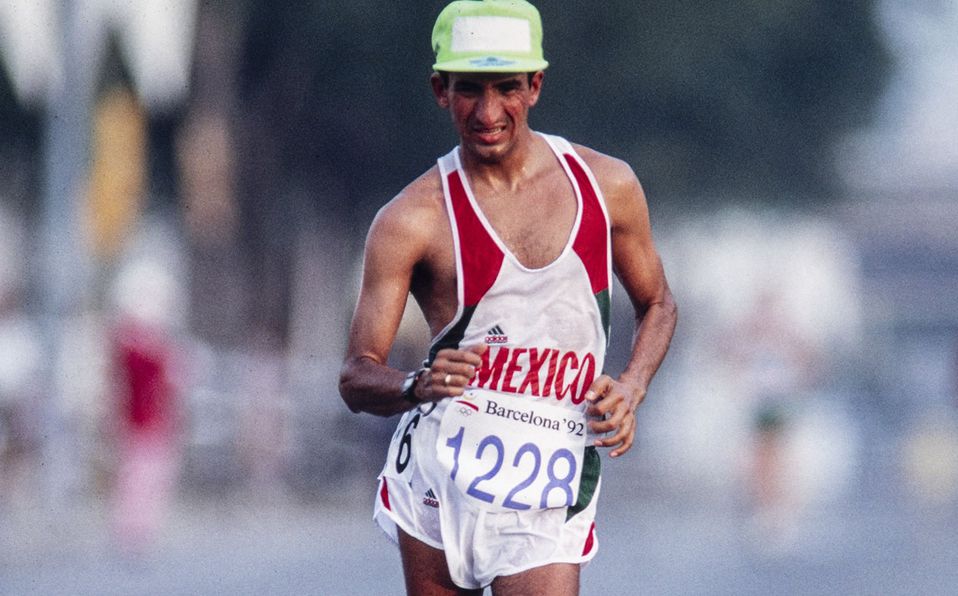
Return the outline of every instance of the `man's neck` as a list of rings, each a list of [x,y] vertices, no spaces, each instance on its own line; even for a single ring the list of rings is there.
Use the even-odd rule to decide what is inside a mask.
[[[515,190],[521,183],[533,171],[536,161],[536,146],[540,139],[532,130],[527,129],[525,133],[518,138],[516,143],[508,153],[495,160],[484,160],[480,156],[470,153],[460,145],[460,157],[463,167],[473,182],[480,182],[494,188]]]

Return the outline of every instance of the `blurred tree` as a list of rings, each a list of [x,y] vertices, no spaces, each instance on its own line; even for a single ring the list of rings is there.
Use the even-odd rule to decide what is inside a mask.
[[[239,70],[237,111],[238,192],[242,210],[243,243],[252,254],[252,278],[257,280],[257,296],[253,310],[265,332],[285,343],[289,338],[290,295],[295,277],[297,243],[308,233],[323,233],[327,246],[341,248],[338,267],[324,270],[323,286],[343,289],[351,283],[350,257],[360,247],[373,212],[406,183],[427,168],[443,148],[455,141],[450,131],[440,143],[441,120],[429,108],[429,34],[436,9],[412,10],[403,3],[376,3],[366,0],[343,3],[271,3],[254,0],[246,17]],[[342,335],[342,322],[336,321],[330,332]],[[409,46],[412,39],[419,40],[420,52]]]
[[[38,191],[39,181],[39,149],[41,130],[41,116],[18,103],[6,68],[0,62],[0,203],[11,205],[20,210],[32,213],[31,196]]]
[[[428,85],[431,60],[429,37],[433,20],[443,2],[411,9],[407,3],[386,3],[359,0],[338,4],[314,3],[292,5],[255,1],[248,26],[241,76],[241,95],[249,127],[265,133],[254,136],[258,149],[254,160],[269,159],[275,161],[278,176],[288,184],[304,187],[322,203],[323,209],[352,215],[363,203],[383,203],[382,193],[396,193],[396,188],[427,168],[436,157],[436,147],[445,147],[455,139],[449,132],[439,144],[436,138],[445,128],[432,107]]]
[[[866,123],[886,77],[890,61],[873,17],[873,0],[744,0],[730,4],[700,0],[678,3],[644,2],[610,2],[593,4],[575,19],[561,18],[561,10],[555,6],[542,7],[545,21],[555,23],[548,48],[553,63],[552,82],[561,85],[563,103],[546,107],[549,116],[576,105],[589,117],[570,120],[571,136],[628,157],[642,179],[656,187],[656,195],[691,194],[707,202],[713,197],[741,192],[768,197],[798,195],[826,197],[832,190],[832,150],[837,137]],[[572,45],[555,40],[580,40]]]
[[[628,159],[657,196],[696,196],[701,201],[734,193],[826,196],[831,190],[831,153],[836,136],[865,123],[886,76],[889,61],[872,16],[874,0],[743,0],[732,3],[617,0],[578,6],[540,2],[549,68],[543,100],[533,116],[533,125]],[[247,114],[270,138],[283,180],[302,186],[328,210],[378,206],[455,142],[445,117],[434,106],[426,84],[432,57],[428,42],[433,19],[445,2],[387,3],[358,0],[347,3],[279,4],[254,0],[246,40],[241,83]]]

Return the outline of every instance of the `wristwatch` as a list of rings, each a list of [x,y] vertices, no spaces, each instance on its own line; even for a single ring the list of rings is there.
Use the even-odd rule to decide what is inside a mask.
[[[415,397],[415,389],[422,374],[428,369],[424,367],[407,374],[401,386],[401,395],[402,399],[414,404],[419,404],[424,403]]]

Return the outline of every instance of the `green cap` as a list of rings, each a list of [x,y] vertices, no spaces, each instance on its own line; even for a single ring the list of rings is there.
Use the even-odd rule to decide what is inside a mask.
[[[437,71],[460,72],[532,72],[545,69],[549,63],[543,59],[541,18],[537,9],[525,0],[456,0],[445,7],[438,17],[432,32],[432,44],[436,59],[433,69]]]

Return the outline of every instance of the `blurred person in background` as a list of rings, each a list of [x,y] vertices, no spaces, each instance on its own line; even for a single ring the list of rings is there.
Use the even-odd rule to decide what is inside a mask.
[[[790,489],[788,462],[789,434],[795,423],[802,396],[811,389],[818,376],[819,367],[818,356],[810,343],[805,340],[789,318],[789,312],[781,294],[773,288],[765,288],[757,292],[753,306],[730,334],[732,344],[725,354],[733,359],[731,365],[739,381],[750,412],[752,430],[748,493],[756,529],[763,538],[786,542],[793,530],[800,504],[796,501],[798,494]]]
[[[540,96],[545,68],[540,17],[535,7],[521,0],[454,1],[441,12],[433,29],[434,71],[431,82],[438,106],[449,111],[461,143],[378,212],[367,238],[363,279],[340,383],[341,394],[351,410],[386,416],[402,413],[381,477],[375,517],[387,534],[398,542],[409,594],[479,594],[490,584],[494,594],[578,595],[580,569],[598,550],[594,520],[600,484],[598,447],[611,447],[610,456],[619,457],[632,447],[636,425],[635,412],[668,349],[677,314],[652,237],[644,193],[630,167],[621,161],[530,128],[526,117]],[[603,373],[613,267],[635,308],[637,328],[631,358],[617,379]],[[435,338],[423,367],[406,373],[385,365],[410,291],[420,306]]]
[[[135,556],[145,555],[156,539],[175,487],[180,458],[181,408],[178,386],[179,352],[171,331],[172,319],[177,308],[177,283],[161,265],[145,260],[138,260],[120,270],[113,291],[113,299],[116,315],[112,332],[112,343],[115,396],[116,450],[117,462],[113,499],[113,528],[116,540],[123,553]]]

